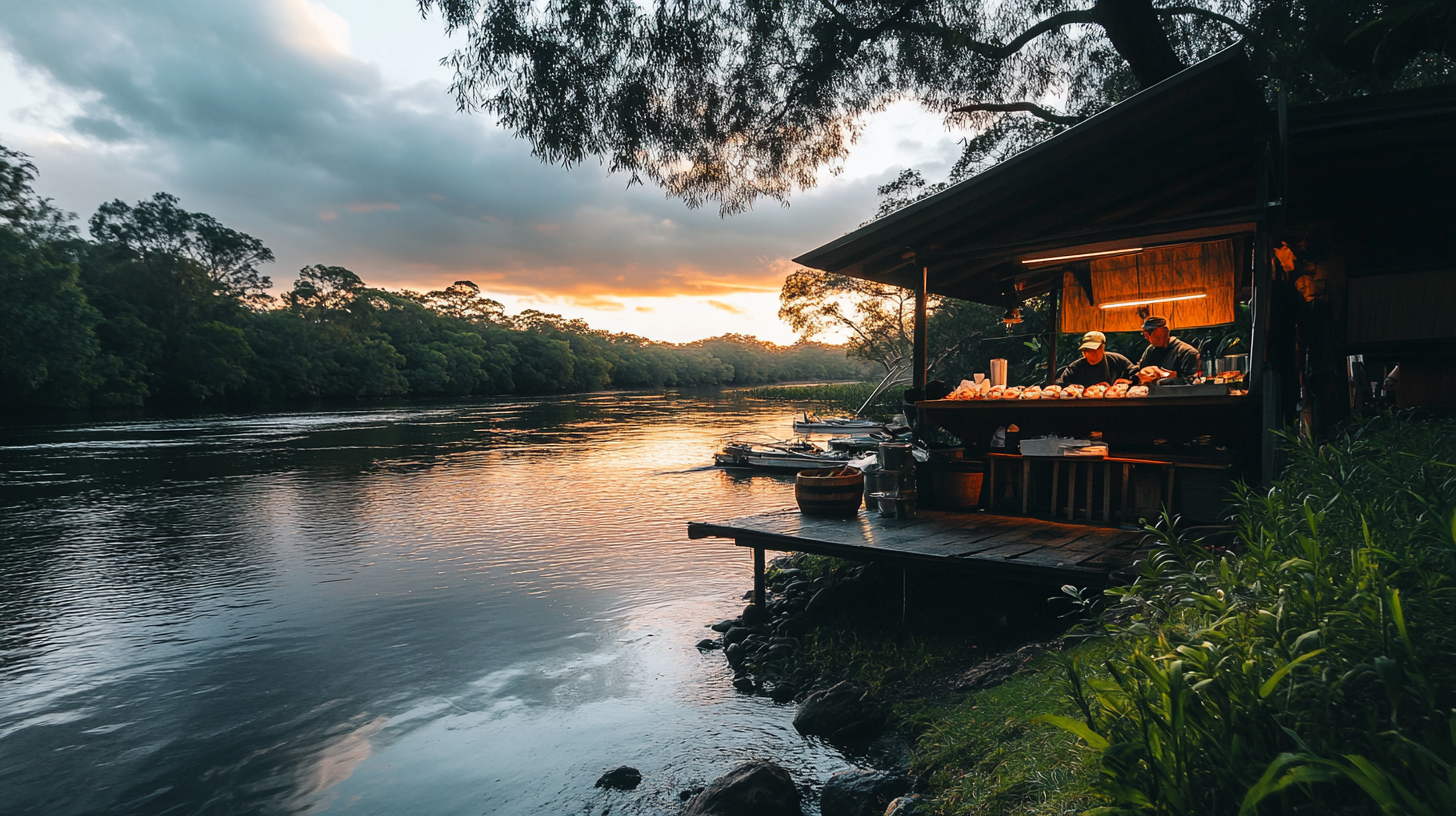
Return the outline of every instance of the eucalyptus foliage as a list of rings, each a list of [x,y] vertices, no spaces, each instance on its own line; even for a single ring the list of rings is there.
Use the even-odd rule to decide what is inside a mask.
[[[1395,3],[1370,0],[625,0],[415,0],[423,15],[438,10],[446,29],[465,43],[442,61],[456,73],[452,89],[461,109],[486,111],[527,141],[542,161],[567,166],[594,159],[638,182],[649,179],[691,206],[714,203],[726,214],[748,209],[759,197],[785,202],[794,190],[813,187],[823,171],[840,167],[870,115],[897,101],[913,100],[968,138],[952,182],[1035,143],[1239,40],[1248,42],[1255,66],[1268,85],[1292,91],[1296,100],[1310,101],[1450,78],[1453,48],[1451,4],[1434,0]]]
[[[1236,540],[1232,549],[1178,535],[1168,520],[1157,547],[1132,586],[1113,592],[1118,603],[1104,617],[1106,632],[1122,644],[1098,678],[1076,663],[1068,666],[1068,690],[1082,717],[1047,719],[1081,736],[1101,756],[1100,790],[1112,804],[1093,813],[1241,814],[1296,812],[1329,813],[1440,814],[1456,812],[1456,440],[1456,420],[1387,415],[1373,418],[1331,443],[1294,442],[1287,474],[1270,489],[1239,488]]]

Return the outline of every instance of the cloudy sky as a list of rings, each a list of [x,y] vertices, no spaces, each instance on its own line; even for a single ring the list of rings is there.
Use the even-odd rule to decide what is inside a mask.
[[[938,180],[953,160],[958,136],[909,107],[894,108],[873,121],[843,174],[795,196],[789,209],[764,201],[750,214],[722,219],[713,211],[693,211],[654,188],[632,187],[594,164],[568,170],[539,164],[527,146],[484,116],[458,113],[447,89],[451,76],[438,62],[453,48],[438,19],[421,19],[412,0],[0,0],[0,144],[30,154],[40,170],[37,190],[85,219],[105,200],[137,201],[161,190],[178,195],[184,208],[212,214],[226,225],[261,238],[279,258],[267,271],[285,289],[304,264],[346,265],[373,286],[427,290],[468,278],[515,311],[531,308],[585,319],[595,327],[681,342],[734,331],[786,343],[793,337],[776,319],[777,290],[794,256],[853,229],[876,207],[875,188],[909,165]]]

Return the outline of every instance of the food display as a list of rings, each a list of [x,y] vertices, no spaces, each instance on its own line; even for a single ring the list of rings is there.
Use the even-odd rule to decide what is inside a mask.
[[[1147,398],[1151,388],[1121,378],[1112,384],[1105,383],[1084,387],[1076,385],[1022,386],[992,386],[989,380],[978,381],[964,380],[945,398],[953,400],[1058,400]]]

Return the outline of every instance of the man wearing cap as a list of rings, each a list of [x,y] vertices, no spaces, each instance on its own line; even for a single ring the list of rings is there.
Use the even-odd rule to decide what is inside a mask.
[[[1076,385],[1088,386],[1103,383],[1113,384],[1119,378],[1131,379],[1137,370],[1131,361],[1123,355],[1105,350],[1106,337],[1102,332],[1091,331],[1084,334],[1080,348],[1083,357],[1062,370],[1056,382],[1057,386]]]
[[[1200,354],[1195,347],[1171,335],[1166,318],[1159,316],[1150,316],[1145,319],[1142,328],[1143,334],[1150,344],[1143,354],[1136,368],[1138,378],[1143,384],[1174,377],[1191,381],[1200,371]]]

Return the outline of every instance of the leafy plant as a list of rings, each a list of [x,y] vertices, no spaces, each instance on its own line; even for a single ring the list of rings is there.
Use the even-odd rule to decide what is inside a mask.
[[[1066,693],[1082,717],[1078,720],[1045,719],[1076,734],[1101,755],[1100,791],[1111,803],[1097,813],[1259,814],[1309,807],[1328,813],[1436,814],[1456,811],[1456,598],[1451,583],[1456,566],[1456,424],[1449,419],[1420,421],[1408,415],[1387,415],[1367,421],[1329,445],[1293,440],[1289,472],[1270,490],[1240,489],[1237,556],[1186,540],[1166,518],[1157,545],[1133,585],[1112,593],[1117,603],[1104,617],[1104,632],[1119,645],[1098,677],[1076,662],[1066,665]]]

